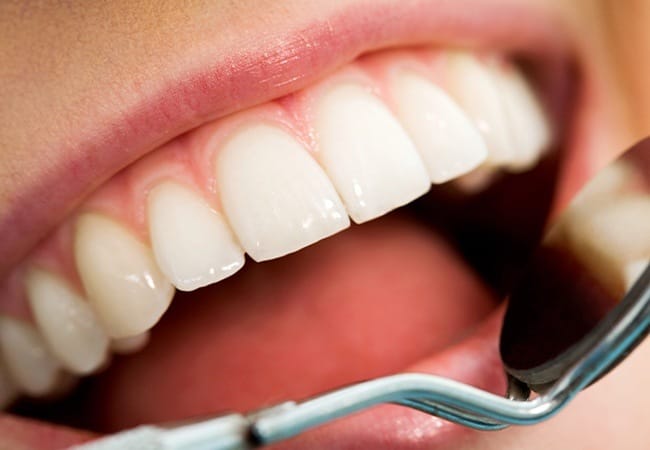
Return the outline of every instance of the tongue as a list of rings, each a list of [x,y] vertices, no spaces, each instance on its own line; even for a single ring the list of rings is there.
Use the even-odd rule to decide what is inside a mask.
[[[97,420],[89,425],[96,430],[109,431],[144,423],[170,421],[227,410],[248,411],[282,400],[301,398],[351,382],[400,371],[421,359],[427,358],[458,340],[494,308],[493,298],[451,247],[424,225],[397,214],[352,229],[288,257],[262,264],[251,262],[237,275],[216,285],[188,294],[177,294],[172,308],[154,330],[149,346],[141,353],[114,361],[110,369],[85,388],[87,416]]]

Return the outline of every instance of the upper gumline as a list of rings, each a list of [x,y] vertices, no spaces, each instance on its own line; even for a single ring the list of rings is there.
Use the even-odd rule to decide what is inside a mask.
[[[233,111],[226,116],[203,122],[188,130],[172,138],[168,141],[156,147],[148,153],[124,167],[106,180],[93,191],[86,196],[86,199],[90,198],[107,183],[111,181],[118,174],[129,169],[133,165],[137,163],[149,154],[161,149],[179,139],[183,139],[186,136],[190,135],[197,130],[213,122],[260,105],[253,106]],[[62,224],[69,218],[78,213],[78,207],[74,209],[57,224],[45,232],[45,240],[50,234],[50,233]],[[342,65],[339,69],[353,63],[363,57],[386,51],[390,51],[390,49],[380,49],[360,55],[356,58]],[[271,102],[276,101],[289,96],[318,83],[325,78],[320,78],[313,83],[284,95],[281,97],[270,100]],[[552,129],[559,129],[556,125],[557,121],[553,114],[549,118],[553,124]],[[507,55],[502,59],[505,61],[510,61],[513,65],[518,66],[517,62],[513,62]],[[554,148],[558,137],[553,135],[551,148]],[[535,84],[533,82],[533,87],[536,91],[540,91]],[[540,97],[543,102],[547,99],[542,95]],[[83,202],[77,206],[82,206]],[[37,245],[31,249],[38,247]],[[406,49],[409,47],[403,47]]]
[[[518,50],[527,52],[541,60],[546,60],[566,65],[567,55],[571,54],[567,37],[564,33],[558,33],[558,24],[547,16],[543,18],[547,20],[539,20],[540,11],[536,11],[537,15],[531,13],[531,8],[515,5],[485,5],[485,9],[482,14],[477,14],[474,8],[474,13],[465,18],[459,11],[452,10],[454,19],[451,24],[443,21],[451,13],[438,5],[424,4],[410,6],[418,9],[417,19],[422,20],[421,12],[425,12],[427,8],[432,8],[431,16],[425,19],[437,25],[437,33],[448,36],[438,40],[451,42],[455,41],[454,36],[462,35],[470,37],[465,39],[470,43],[480,41],[484,46],[497,49],[501,46],[506,53],[510,47],[513,53]],[[332,50],[336,47],[342,47],[350,57],[345,63],[333,64],[328,60],[323,61],[316,59],[318,71],[327,73],[332,71],[334,67],[339,67],[354,60],[355,54],[354,45],[359,49],[356,56],[392,47],[399,43],[405,46],[431,43],[431,36],[427,33],[423,34],[422,25],[414,31],[406,30],[412,38],[404,38],[405,31],[399,28],[395,30],[381,29],[384,35],[372,36],[376,44],[362,42],[357,34],[361,30],[357,29],[348,32],[354,36],[343,36],[352,42],[351,46],[339,36],[332,36],[331,30],[332,24],[342,22],[347,26],[354,12],[344,11],[331,18],[325,30],[321,27],[306,27],[303,32],[298,33],[300,45],[309,44],[309,48],[315,48],[320,46],[319,36],[324,35],[333,42],[326,42],[327,50]],[[77,201],[71,202],[58,219],[50,219],[44,229],[39,225],[32,226],[33,223],[43,223],[38,220],[30,220],[29,216],[25,217],[22,208],[14,209],[3,222],[0,227],[5,230],[3,234],[6,238],[7,246],[17,242],[21,245],[15,253],[16,247],[7,249],[3,253],[7,255],[14,253],[18,254],[13,260],[5,259],[5,266],[0,266],[0,273],[5,275],[33,249],[36,244],[45,237],[77,206],[98,186],[95,186],[81,195],[75,194]],[[318,77],[308,72],[306,76],[297,76],[285,81],[272,84],[272,89],[280,89],[281,96],[290,93],[283,87],[290,86],[297,90],[306,87],[305,81],[316,82]],[[53,183],[42,182],[36,186],[32,186],[30,192],[16,193],[16,200],[13,204],[33,204],[28,199],[38,199],[43,197],[43,192],[52,192],[45,186]],[[190,79],[189,85],[180,86],[180,89],[166,89],[173,98],[192,88],[192,84],[203,80],[207,82],[217,74],[212,72],[206,73],[196,72]],[[194,124],[191,128],[195,128],[209,121],[233,112],[222,105],[220,114],[203,114],[200,124]],[[68,168],[88,172],[87,165],[93,163],[88,161],[76,161]],[[149,151],[153,151],[161,145],[186,133],[187,129],[176,134],[172,139],[166,139],[161,141]],[[492,18],[488,26],[478,26],[475,22],[480,18]],[[377,11],[377,18],[382,16],[378,13],[394,14],[387,5],[382,7],[387,11]],[[38,238],[24,238],[34,229],[38,231]],[[521,39],[512,40],[512,29],[518,30]],[[300,54],[307,50],[298,48],[291,48],[292,53]],[[246,61],[257,60],[249,55],[242,55]],[[28,246],[19,243],[25,239],[33,243]],[[244,107],[249,107],[259,103],[252,103],[244,103]],[[244,73],[242,78],[254,76],[248,73]],[[89,148],[95,147],[97,143],[90,142]],[[80,192],[76,189],[71,188],[70,192]],[[238,78],[232,83],[242,83]],[[218,84],[218,80],[212,80],[212,84]],[[125,167],[123,166],[118,170],[114,171],[113,175]],[[362,26],[368,28],[367,20]],[[219,111],[219,106],[210,109]],[[289,66],[289,70],[295,70],[294,66]],[[286,42],[291,43],[291,39],[285,38]],[[165,104],[170,101],[169,97],[165,99]],[[54,180],[58,182],[60,178],[55,176]],[[107,181],[111,175],[103,177]],[[140,153],[139,157],[143,157],[145,153]],[[57,212],[64,210],[58,207]],[[507,21],[509,26],[503,26]],[[487,32],[483,31],[490,26]],[[409,17],[405,12],[404,17]],[[144,121],[135,120],[139,123]],[[434,26],[430,24],[428,28]]]

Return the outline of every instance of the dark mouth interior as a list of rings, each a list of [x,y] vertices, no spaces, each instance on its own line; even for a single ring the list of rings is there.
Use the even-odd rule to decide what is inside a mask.
[[[256,409],[274,401],[304,396],[361,379],[397,371],[408,364],[409,353],[405,352],[404,359],[392,358],[390,364],[374,369],[364,368],[364,353],[372,349],[373,333],[360,336],[352,353],[348,347],[337,349],[345,358],[321,352],[317,343],[303,360],[291,361],[291,350],[267,355],[263,350],[267,331],[261,332],[257,318],[249,316],[238,317],[238,306],[210,308],[210,304],[227,304],[249,297],[251,286],[256,285],[254,297],[269,297],[266,306],[246,298],[242,309],[262,311],[270,316],[295,314],[295,309],[285,308],[281,298],[287,293],[282,286],[264,287],[269,277],[292,279],[291,283],[301,283],[302,265],[314,259],[345,259],[346,240],[364,235],[375,236],[364,248],[374,248],[385,239],[384,229],[395,229],[391,233],[409,232],[410,223],[420,231],[424,228],[450,245],[489,294],[490,301],[476,303],[474,316],[465,321],[463,328],[447,333],[444,340],[429,342],[421,347],[422,352],[437,352],[466,335],[495,307],[520,273],[522,265],[541,236],[552,200],[561,157],[560,144],[533,169],[525,173],[503,175],[486,190],[477,194],[467,195],[452,184],[433,187],[429,194],[389,215],[361,227],[357,226],[295,255],[258,265],[249,260],[243,271],[221,284],[204,288],[195,293],[177,295],[171,308],[153,330],[151,343],[143,352],[130,356],[114,358],[110,367],[102,373],[83,379],[71,394],[59,400],[21,400],[9,411],[14,414],[101,433],[139,424],[143,421],[175,420],[185,418],[183,406],[169,412],[168,405],[183,404],[184,395],[193,389],[193,378],[179,376],[167,385],[176,390],[165,394],[176,399],[167,403],[165,414],[135,414],[116,419],[115,409],[128,407],[128,402],[113,401],[114,395],[134,372],[142,393],[150,388],[143,381],[142,365],[170,358],[168,363],[158,365],[159,376],[173,380],[171,371],[184,371],[183,367],[173,367],[175,359],[167,353],[165,346],[172,342],[179,348],[183,341],[191,353],[195,340],[188,322],[201,320],[201,315],[219,311],[213,327],[251,329],[251,341],[242,345],[248,352],[216,345],[212,350],[202,348],[200,358],[206,358],[203,377],[242,391],[235,395],[222,394],[222,398],[194,411],[213,412],[224,410]],[[350,321],[375,320],[380,327],[389,322],[384,334],[402,332],[400,327],[391,328],[389,319],[376,312],[371,299],[367,299],[366,314],[357,316],[350,312]],[[552,88],[544,98],[551,103],[549,109],[560,112],[560,124],[566,115],[568,101],[563,80],[561,89]],[[401,261],[396,260],[392,271],[377,271],[360,280],[388,287],[399,276]],[[285,367],[302,364],[303,368],[284,380],[272,379],[278,360],[285,360]],[[311,298],[304,298],[304,307],[297,307],[307,319],[328,309]],[[239,382],[222,379],[238,372],[230,366],[241,364],[241,360],[249,361],[249,369]],[[304,338],[306,342],[318,342],[319,326],[305,326]],[[557,85],[556,74],[542,73],[535,77],[540,85]],[[342,298],[337,298],[341,305],[353,303],[362,295],[352,289]],[[224,292],[239,292],[237,284],[243,285],[239,299],[224,298]],[[436,302],[444,292],[432,292],[421,301]],[[333,315],[330,328],[334,334],[341,318]],[[319,298],[322,286],[315,284],[305,290],[314,289],[314,298]],[[318,378],[314,383],[295,382],[296,377]],[[343,367],[344,360],[357,357],[357,363]],[[145,395],[140,400],[131,395],[133,402],[146,403],[149,396]],[[265,383],[273,386],[272,392],[257,386]],[[337,284],[337,278],[318,283]],[[349,333],[356,328],[351,325],[342,328]],[[224,359],[224,350],[236,355]],[[329,255],[332,246],[337,250],[337,256]],[[372,265],[373,255],[364,257]],[[335,243],[340,239],[342,250]],[[245,332],[239,339],[248,339]]]

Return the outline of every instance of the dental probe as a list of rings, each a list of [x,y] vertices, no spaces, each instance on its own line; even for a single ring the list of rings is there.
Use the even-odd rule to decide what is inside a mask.
[[[554,415],[583,389],[605,373],[644,338],[650,328],[650,263],[628,292],[615,313],[616,322],[603,339],[593,343],[583,357],[568,370],[548,391],[532,400],[528,400],[529,390],[511,377],[507,397],[502,397],[453,380],[426,374],[401,374],[379,378],[356,384],[314,397],[303,402],[287,402],[246,415],[236,413],[169,427],[146,425],[70,448],[74,450],[241,450],[257,448],[296,436],[309,429],[382,403],[392,403],[408,407],[479,430],[498,430],[511,425],[522,425],[538,423]]]
[[[258,448],[297,436],[307,430],[383,403],[397,404],[479,430],[498,430],[508,426],[534,424],[553,416],[582,390],[603,376],[619,363],[643,340],[650,330],[650,261],[639,265],[643,270],[628,289],[615,294],[605,289],[587,268],[580,265],[553,239],[563,235],[551,229],[531,259],[531,263],[510,296],[501,334],[501,359],[508,378],[508,389],[504,397],[456,381],[428,374],[407,373],[373,379],[316,396],[301,402],[288,402],[247,414],[236,413],[172,425],[146,425],[71,448],[75,450],[241,450]],[[635,169],[650,190],[650,137],[636,145],[616,162]],[[586,202],[594,202],[595,192],[602,192],[602,185],[594,184],[598,189],[580,192],[568,210],[585,214]],[[637,232],[629,238],[635,243],[650,242],[650,225],[635,222]],[[614,224],[609,230],[601,229],[602,233],[614,233],[620,236],[620,228]],[[531,390],[540,395],[529,400]],[[637,184],[633,195],[640,195]],[[642,261],[648,261],[647,254],[642,254]],[[564,224],[562,217],[555,224]]]

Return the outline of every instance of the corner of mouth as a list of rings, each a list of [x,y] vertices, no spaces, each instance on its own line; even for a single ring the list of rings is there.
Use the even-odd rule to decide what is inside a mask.
[[[158,96],[145,99],[133,111],[127,122],[134,124],[125,134],[122,122],[94,135],[102,137],[98,140],[76,139],[76,146],[92,149],[92,155],[84,161],[76,160],[63,161],[59,169],[65,172],[74,168],[81,176],[71,182],[49,207],[53,210],[69,212],[101,182],[128,165],[192,128],[234,112],[294,91],[355,57],[398,45],[411,47],[431,42],[430,29],[441,24],[439,42],[461,42],[466,45],[502,50],[506,57],[516,61],[532,80],[546,106],[556,130],[554,149],[548,162],[542,163],[539,179],[548,179],[549,173],[556,173],[560,150],[570,139],[572,110],[569,106],[575,101],[578,82],[573,61],[565,40],[550,32],[549,24],[525,26],[539,22],[520,20],[507,31],[507,27],[491,26],[485,31],[469,17],[454,11],[440,12],[424,20],[415,19],[427,6],[420,4],[412,11],[381,11],[384,18],[398,12],[408,18],[385,29],[375,22],[358,27],[347,12],[310,32],[302,31],[285,40],[276,52],[243,53],[219,64],[203,68],[183,83],[162,83]],[[453,363],[465,357],[484,361],[487,375],[473,378],[476,384],[498,389],[501,381],[493,372],[495,347],[486,341],[486,336],[493,338],[496,333],[499,310],[493,300],[494,291],[501,291],[506,281],[498,279],[499,274],[483,274],[493,285],[487,288],[473,278],[468,283],[467,297],[484,296],[491,299],[477,303],[481,318],[490,317],[483,323],[474,317],[466,330],[453,338],[435,359],[434,367],[453,367]],[[0,247],[17,258],[4,262],[9,266],[0,268],[0,273],[18,261],[20,255],[46,233],[49,227],[61,220],[61,216],[47,211],[29,212],[17,207],[4,215],[0,229],[7,230]],[[404,226],[407,235],[412,239],[410,250],[430,245],[442,248],[441,252],[449,251],[447,244],[427,239],[421,241],[421,228]],[[61,172],[52,172],[43,185],[35,186],[17,196],[15,205],[35,197],[41,198],[53,179],[60,179]],[[439,193],[444,198],[448,193],[442,191],[415,203],[404,216],[425,214],[439,200],[435,198]],[[512,179],[496,183],[482,199],[512,190],[526,175],[514,175],[514,185]],[[271,275],[281,276],[290,269],[278,262],[275,266],[260,265],[256,270],[260,280]],[[472,217],[460,213],[441,234],[448,238],[453,234],[451,229],[462,222],[477,226]],[[316,272],[320,270],[310,266],[320,250],[328,246],[319,244],[305,259],[305,266]],[[258,295],[252,295],[248,307],[269,312]],[[468,247],[459,249],[463,256],[471,259],[477,248],[475,239]],[[27,229],[32,237],[22,240],[20,245],[14,243],[12,236]],[[332,30],[339,21],[347,32],[344,38],[333,36]],[[247,407],[254,401],[250,397],[242,400],[232,398],[232,405]],[[236,390],[246,390],[246,386],[225,378],[224,384]],[[370,239],[365,248],[369,249],[379,243],[391,245],[378,238],[385,235],[377,231],[377,240]],[[176,317],[187,317],[192,314],[186,306],[177,306]],[[236,317],[231,307],[219,307],[219,313],[228,318]],[[388,226],[402,225],[402,214],[387,219]],[[362,418],[345,432],[362,429],[366,419]],[[297,391],[302,395],[315,386],[305,382]],[[315,305],[312,313],[322,313],[327,318],[325,305]],[[544,200],[549,208],[552,201],[552,189],[548,189]],[[154,336],[169,343],[171,338],[166,331]],[[485,265],[480,271],[489,268],[489,263],[481,257],[472,262]],[[261,397],[269,398],[277,394],[263,391],[257,392]],[[461,370],[460,378],[469,379],[475,375]],[[522,38],[514,43],[511,37],[511,33],[520,33]],[[460,234],[453,239],[465,243],[467,235]],[[452,201],[449,206],[450,217],[457,213]],[[406,366],[403,361],[393,361],[393,368]],[[215,291],[208,287],[201,295],[208,297]],[[168,319],[167,329],[178,324],[175,319]],[[460,17],[452,26],[448,25],[452,16]],[[405,32],[410,16],[413,30]],[[214,312],[204,305],[207,318]],[[274,67],[280,64],[282,69],[269,68],[265,71],[259,67]],[[181,112],[168,113],[180,105]],[[288,257],[300,261],[304,258],[296,255]],[[228,328],[227,320],[220,319],[223,327]],[[119,153],[114,150],[118,145],[124,147]],[[484,243],[490,240],[484,236],[479,240]],[[369,445],[375,444],[374,437],[368,440]],[[256,325],[259,318],[249,317]],[[162,351],[159,344],[153,353]],[[200,326],[208,327],[210,322],[206,321]],[[350,234],[359,233],[358,226]],[[365,305],[367,311],[373,310],[370,305]],[[95,393],[94,400],[103,396]],[[336,250],[338,244],[332,244],[331,248]],[[23,227],[27,223],[39,225]],[[287,302],[287,308],[291,309],[291,302]],[[228,95],[217,97],[225,91]],[[334,253],[327,255],[334,260]],[[415,282],[424,283],[419,277]],[[181,349],[174,347],[180,355]],[[544,207],[538,213],[545,213]],[[470,291],[474,288],[481,293]],[[344,381],[343,377],[334,381]],[[104,428],[109,430],[114,424]]]

